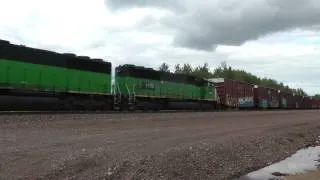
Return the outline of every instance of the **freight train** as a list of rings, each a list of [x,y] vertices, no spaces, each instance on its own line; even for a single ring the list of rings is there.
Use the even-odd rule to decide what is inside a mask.
[[[217,91],[217,95],[219,99],[218,105],[219,103],[221,109],[320,109],[320,100],[314,98],[309,96],[303,96],[284,91],[279,90],[261,86],[251,84],[239,81],[221,78],[210,79],[214,84]]]
[[[175,110],[180,109],[203,110],[213,110],[230,108],[245,109],[310,109],[319,108],[319,101],[313,99],[275,90],[265,87],[260,87],[238,81],[225,79],[204,79],[189,75],[158,71],[153,69],[129,64],[120,65],[115,68],[115,77],[112,77],[112,64],[101,59],[93,59],[87,56],[79,56],[69,53],[60,53],[14,44],[4,40],[0,40],[0,110],[125,110],[131,111],[139,109],[146,110]]]

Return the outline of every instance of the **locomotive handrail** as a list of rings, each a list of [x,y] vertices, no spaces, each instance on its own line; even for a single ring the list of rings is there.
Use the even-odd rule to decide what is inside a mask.
[[[119,94],[120,95],[119,97],[121,100],[121,91],[119,91],[120,87],[119,89],[119,84],[117,83],[115,83],[114,94],[114,96],[117,96]]]
[[[133,83],[132,87],[133,85],[133,90],[132,88],[133,92],[133,95],[135,95],[135,87]]]
[[[131,96],[130,98],[131,94],[127,84],[125,84],[129,97],[130,100]]]
[[[135,102],[135,87],[133,83],[132,87],[133,85],[132,91],[133,89],[133,102]]]
[[[120,88],[118,82],[117,84],[117,88],[120,95],[121,98],[121,93]]]
[[[115,85],[115,89],[114,90],[116,94],[117,92],[119,87],[118,83],[115,83],[114,87]]]
[[[132,87],[133,86],[132,90],[133,92],[132,93],[134,97],[135,95],[135,87],[133,83]]]

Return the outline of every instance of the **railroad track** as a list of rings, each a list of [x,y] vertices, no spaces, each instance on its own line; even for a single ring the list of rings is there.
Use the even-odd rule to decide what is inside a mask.
[[[53,110],[37,111],[0,111],[0,115],[26,115],[31,114],[29,115],[36,114],[126,114],[130,113],[134,114],[149,113],[184,113],[205,112],[225,112],[246,111],[284,111],[293,110],[291,111],[300,110],[313,110],[311,109],[262,109],[264,110],[258,109],[242,110],[234,109],[230,109],[228,110],[164,110],[156,111],[152,110],[146,111],[141,110],[129,111],[118,111],[114,110],[96,111],[83,111],[79,110],[71,111],[60,111],[62,110],[57,111]]]
[[[0,115],[13,115],[17,114],[18,115],[37,114],[121,114],[136,113],[134,114],[141,113],[169,113],[194,112],[214,112],[212,111],[193,110],[169,110],[151,111],[113,111],[107,110],[109,111],[0,111]]]

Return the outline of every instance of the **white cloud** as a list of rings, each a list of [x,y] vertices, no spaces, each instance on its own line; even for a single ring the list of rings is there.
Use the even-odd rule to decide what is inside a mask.
[[[171,10],[159,9],[152,7],[129,8],[123,11],[113,12],[106,8],[103,0],[98,1],[80,0],[31,0],[27,1],[21,0],[0,0],[0,39],[6,39],[16,43],[22,43],[31,46],[63,52],[71,52],[81,55],[103,58],[117,65],[127,63],[148,66],[155,68],[163,62],[168,62],[172,69],[176,63],[189,63],[194,66],[201,65],[206,62],[213,68],[219,65],[221,61],[226,60],[232,67],[243,69],[263,77],[265,76],[277,79],[295,87],[302,87],[310,93],[320,92],[320,83],[317,77],[320,73],[320,49],[316,43],[320,38],[316,31],[298,29],[287,32],[278,32],[274,34],[270,34],[257,40],[253,40],[238,46],[225,46],[219,45],[214,52],[201,51],[172,45],[177,32],[158,22],[162,18],[171,13]],[[224,7],[224,11],[231,7]]]
[[[227,62],[232,66],[236,68],[244,69],[262,77],[271,77],[290,85],[296,88],[301,87],[310,93],[315,93],[320,92],[320,83],[318,83],[318,77],[320,73],[319,69],[320,63],[320,47],[316,45],[306,45],[290,43],[277,44],[277,43],[272,44],[257,42],[250,42],[238,47],[220,47],[216,50],[227,55]]]
[[[35,0],[25,1],[14,0],[10,1],[0,1],[1,7],[0,15],[7,18],[1,18],[1,31],[3,34],[17,42],[21,39],[28,42],[42,42],[45,44],[57,44],[63,47],[70,47],[75,50],[79,48],[82,48],[95,41],[98,41],[105,38],[110,38],[108,35],[121,30],[125,30],[133,28],[135,24],[147,14],[152,12],[141,10],[132,10],[116,15],[110,13],[104,5],[103,1],[73,0],[63,1],[65,0],[55,0],[47,1]],[[105,39],[106,43],[109,39]]]

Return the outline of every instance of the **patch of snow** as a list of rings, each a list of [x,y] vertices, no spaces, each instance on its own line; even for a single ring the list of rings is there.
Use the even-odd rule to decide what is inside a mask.
[[[238,180],[268,180],[277,177],[272,175],[272,173],[279,172],[282,174],[294,174],[303,173],[310,170],[316,170],[319,163],[317,160],[319,159],[320,151],[320,146],[315,146],[317,147],[311,147],[297,151],[296,153],[284,160],[266,167],[254,172],[252,172],[244,176],[239,178]]]

